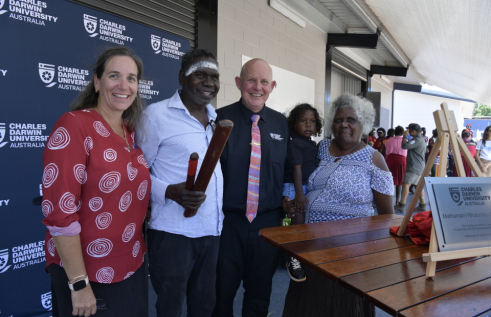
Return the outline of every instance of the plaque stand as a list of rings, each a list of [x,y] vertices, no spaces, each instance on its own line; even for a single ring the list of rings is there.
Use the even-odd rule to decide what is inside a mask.
[[[454,112],[450,110],[445,102],[441,104],[442,110],[438,110],[433,113],[438,132],[438,136],[434,146],[430,154],[413,196],[397,234],[399,236],[403,236],[416,205],[420,197],[425,184],[424,177],[429,174],[440,149],[440,166],[437,177],[445,177],[449,145],[451,146],[454,156],[454,162],[459,177],[465,177],[465,173],[462,160],[460,153],[462,152],[466,161],[470,166],[476,177],[483,177],[483,175],[469,151],[463,140],[457,136],[458,128],[455,118]],[[431,277],[435,276],[436,264],[439,261],[463,258],[477,256],[491,255],[491,247],[452,251],[446,252],[439,252],[435,228],[433,223],[431,231],[431,235],[429,249],[428,253],[423,254],[423,261],[427,262],[426,277]]]

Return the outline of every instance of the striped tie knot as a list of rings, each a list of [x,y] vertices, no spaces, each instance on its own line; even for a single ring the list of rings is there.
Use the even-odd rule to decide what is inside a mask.
[[[256,114],[254,114],[253,116],[252,114],[251,121],[254,123],[252,124],[255,129],[257,126],[257,124],[260,118],[260,116]]]

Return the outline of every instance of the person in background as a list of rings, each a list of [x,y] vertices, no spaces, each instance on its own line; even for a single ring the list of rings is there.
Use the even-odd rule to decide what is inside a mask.
[[[431,152],[436,142],[438,137],[438,132],[435,128],[432,132],[432,136],[429,140],[429,141],[426,152],[428,157]],[[435,177],[438,173],[440,157],[440,149],[436,149],[438,150],[438,154],[436,157],[431,170],[431,177]]]
[[[395,129],[395,136],[388,139],[385,143],[385,147],[386,161],[388,168],[392,174],[393,178],[393,182],[396,187],[396,205],[398,205],[400,201],[401,195],[402,185],[406,169],[406,162],[407,150],[402,149],[401,145],[402,141],[402,136],[404,132],[404,128],[398,125]]]
[[[391,128],[387,130],[387,137],[390,138],[395,136],[395,129]]]
[[[144,266],[145,242],[142,230],[150,195],[150,175],[141,150],[134,144],[135,136],[134,130],[143,107],[137,87],[143,72],[143,64],[140,58],[125,46],[106,49],[98,59],[94,71],[94,76],[79,97],[72,111],[65,114],[57,121],[47,143],[43,156],[44,165],[42,210],[45,217],[43,223],[48,229],[45,242],[46,269],[50,274],[52,288],[53,316],[87,316],[96,314],[100,316],[148,316],[148,284]]]
[[[370,146],[374,147],[373,146],[377,138],[376,139],[375,133],[375,129],[372,129],[369,133],[367,138],[364,138],[364,142]]]
[[[474,159],[476,152],[476,145],[477,145],[470,137],[470,132],[468,129],[464,129],[461,133],[462,140],[463,140],[467,147],[467,148]],[[470,177],[474,175],[469,164],[465,159],[464,156],[463,152],[461,152],[461,158],[463,163],[465,174],[466,177]],[[456,177],[458,176],[456,166],[456,164],[454,164],[453,171],[453,176]]]
[[[426,135],[426,129],[427,128],[423,127],[421,129],[421,135],[423,138],[425,142],[425,145],[428,146],[429,140],[429,139]]]
[[[474,136],[472,129],[472,126],[469,122],[467,125],[466,123],[466,128],[469,132],[471,140],[472,138],[473,140]]]
[[[446,173],[447,177],[450,177],[457,176],[453,174],[454,166],[454,158],[453,149],[450,144],[450,142],[449,141],[448,150],[448,155],[447,168]]]
[[[410,184],[417,185],[425,166],[425,162],[424,158],[426,147],[424,140],[421,135],[421,127],[415,123],[411,123],[406,129],[403,134],[401,145],[402,149],[408,150],[407,153],[406,171],[403,179],[401,199],[399,203],[393,208],[398,212],[404,212],[407,197],[409,193]],[[424,195],[424,188],[421,193],[419,206],[413,211],[422,211],[426,210],[425,193]],[[413,138],[408,142],[406,138],[409,133]]]
[[[476,147],[476,151],[475,158],[477,163],[479,167],[486,177],[491,177],[491,126],[489,126],[484,129],[483,137],[478,143]]]
[[[311,136],[320,136],[322,127],[322,122],[318,111],[312,105],[303,103],[296,106],[290,113],[288,117],[288,123],[291,140],[289,141],[287,151],[287,161],[284,179],[283,192],[283,196],[288,196],[295,204],[295,208],[296,212],[290,215],[292,225],[305,223],[305,214],[306,204],[309,203],[306,197],[308,180],[311,173],[317,168],[318,162],[317,155],[318,149],[316,144],[311,138]],[[291,279],[298,282],[305,281],[305,273],[299,261],[294,257],[288,256],[286,266],[288,272]]]
[[[322,222],[371,216],[372,201],[376,206],[378,214],[393,214],[393,181],[382,154],[361,141],[362,134],[369,133],[376,115],[371,101],[349,94],[343,94],[333,102],[327,115],[325,129],[335,138],[322,140],[319,146],[319,165],[309,178],[307,198],[309,202],[308,223]],[[375,312],[373,306],[347,289],[317,273],[309,267],[305,267],[307,278],[303,283],[290,282],[283,313],[283,317],[307,316],[311,317],[338,316],[374,316]],[[288,197],[283,197],[285,212],[296,212]]]
[[[413,136],[410,134],[409,133],[406,137],[407,142],[409,142],[412,138]],[[411,123],[410,125],[414,124],[415,123]]]
[[[390,138],[395,136],[395,130],[392,128],[391,128],[387,130],[387,141]],[[384,145],[383,144],[380,152],[384,155],[384,159],[386,157],[385,154],[385,142]]]
[[[149,260],[149,271],[152,285],[157,295],[156,307],[158,316],[180,317],[185,297],[187,306],[187,316],[198,317],[210,316],[214,308],[215,300],[216,270],[220,235],[223,219],[222,207],[223,181],[220,164],[215,167],[209,183],[205,192],[184,189],[190,153],[196,152],[199,156],[198,173],[213,135],[213,128],[210,122],[217,119],[214,108],[210,103],[216,96],[220,88],[218,64],[214,55],[207,50],[197,48],[188,52],[183,56],[178,77],[182,89],[177,90],[171,98],[152,104],[146,108],[142,117],[142,127],[145,133],[139,133],[138,144],[142,149],[149,166],[153,184],[152,189],[152,208],[148,232]],[[184,208],[199,209],[194,217],[184,217]]]
[[[236,86],[241,92],[241,99],[237,102],[217,110],[217,120],[227,119],[233,121],[234,127],[220,158],[224,179],[224,189],[223,210],[225,217],[220,244],[217,273],[217,301],[213,316],[233,316],[233,304],[236,293],[242,281],[245,290],[242,308],[242,317],[256,316],[267,317],[272,287],[272,279],[279,262],[279,250],[259,238],[259,229],[278,226],[282,215],[282,191],[289,136],[287,119],[280,113],[265,105],[276,84],[273,78],[272,69],[266,61],[256,58],[244,63],[239,76],[235,78]]]
[[[427,128],[423,127],[421,129],[421,135],[423,138],[425,142],[425,146],[427,147],[429,142],[429,138],[426,135],[426,129]],[[411,184],[409,190],[410,193],[413,194],[414,194],[414,190],[416,186],[417,185]],[[425,162],[426,162],[428,154],[428,153],[425,149]],[[408,135],[408,142],[410,139],[410,135]]]
[[[373,148],[382,153],[382,149],[384,144],[387,140],[388,139],[385,134],[386,134],[386,132],[384,128],[381,127],[377,129],[377,136],[378,136],[375,142],[374,143]]]

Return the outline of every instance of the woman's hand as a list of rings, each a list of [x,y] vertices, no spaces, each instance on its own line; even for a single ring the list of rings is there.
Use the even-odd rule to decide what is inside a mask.
[[[59,254],[68,279],[71,280],[82,275],[87,275],[84,262],[79,234],[72,236],[54,236],[53,239],[55,243],[56,249]],[[71,291],[72,305],[73,309],[72,314],[76,316],[89,316],[95,314],[97,309],[96,304],[96,300],[90,285],[90,282],[86,287],[78,291]]]
[[[296,211],[300,212],[304,212],[306,208],[306,204],[309,204],[309,202],[306,196],[303,192],[299,192],[301,193],[296,193],[294,202]]]
[[[479,166],[481,170],[483,173],[487,173],[488,167],[486,164],[480,164]]]
[[[85,288],[78,291],[71,291],[72,305],[73,308],[72,315],[77,316],[83,316],[87,317],[95,314],[97,310],[96,303],[96,299],[89,283]]]
[[[286,214],[288,218],[291,218],[295,216],[294,214],[295,212],[295,204],[294,206],[295,201],[291,201],[289,197],[287,196],[283,196],[282,202],[282,206],[283,210]]]

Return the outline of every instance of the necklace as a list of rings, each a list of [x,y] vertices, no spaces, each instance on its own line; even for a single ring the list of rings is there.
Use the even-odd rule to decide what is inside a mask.
[[[112,126],[107,120],[100,110],[96,107],[94,109],[97,113],[101,115],[102,117],[110,127],[116,135],[120,136],[121,137],[125,140],[127,147],[124,148],[129,152],[130,152],[130,147],[126,137],[126,133],[125,131],[124,124],[122,121],[121,125],[123,132],[123,136],[120,135]]]

